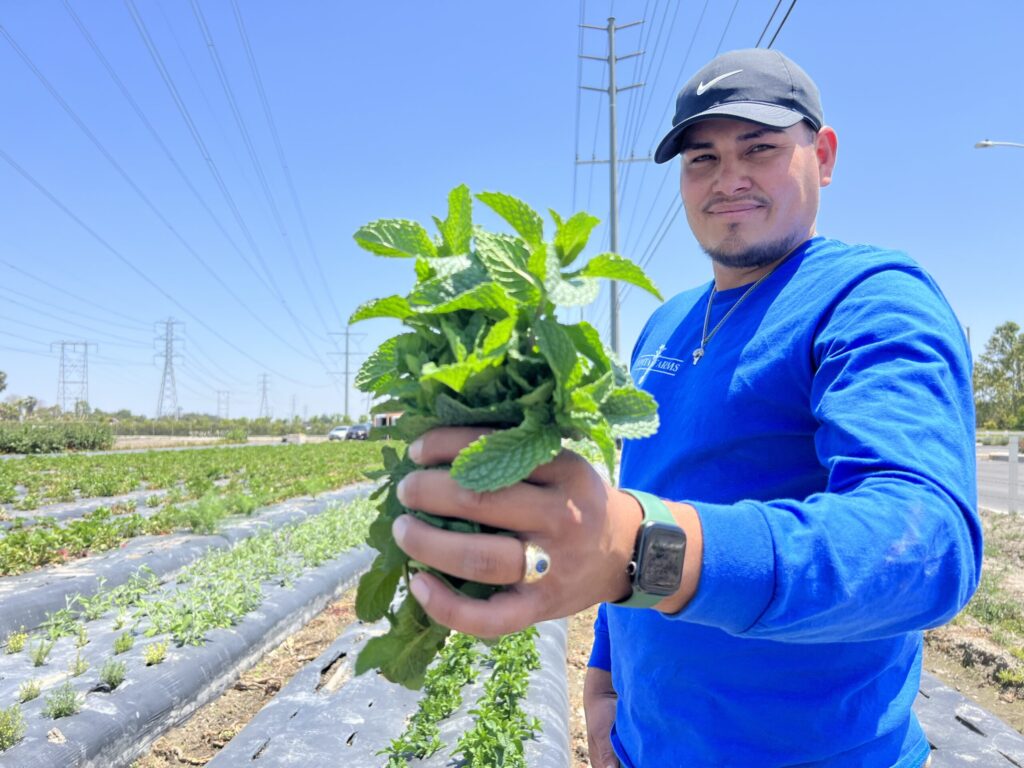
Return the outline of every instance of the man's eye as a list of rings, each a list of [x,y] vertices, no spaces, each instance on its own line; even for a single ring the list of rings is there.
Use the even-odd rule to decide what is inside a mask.
[[[773,149],[775,145],[765,144],[758,144],[752,146],[748,151],[753,153]]]
[[[693,155],[688,161],[689,164],[695,164],[715,159],[713,155],[705,153],[706,154]]]

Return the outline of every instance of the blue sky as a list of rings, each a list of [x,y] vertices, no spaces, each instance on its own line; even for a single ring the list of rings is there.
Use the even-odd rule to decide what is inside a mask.
[[[358,249],[350,236],[363,223],[388,216],[430,222],[455,184],[515,194],[539,209],[588,210],[608,222],[608,166],[576,164],[575,158],[608,157],[607,96],[576,88],[605,85],[606,67],[576,54],[605,55],[608,35],[577,26],[646,21],[617,33],[617,53],[646,52],[619,63],[618,84],[646,83],[618,96],[620,154],[646,157],[669,125],[673,99],[681,83],[718,50],[755,46],[778,0],[431,2],[359,3],[253,0],[0,0],[0,369],[8,373],[7,393],[56,401],[59,363],[54,341],[89,341],[89,400],[96,407],[154,414],[160,390],[164,321],[175,319],[177,403],[186,411],[217,412],[217,391],[230,393],[230,416],[255,416],[260,406],[259,376],[266,374],[272,414],[343,412],[344,328],[349,313],[364,300],[409,289],[412,263],[375,257]],[[1024,142],[1024,71],[1019,54],[1024,5],[1016,0],[972,3],[816,2],[799,1],[772,46],[800,62],[821,88],[826,120],[839,132],[839,160],[833,183],[824,193],[817,227],[823,235],[904,249],[936,277],[980,354],[994,327],[1010,319],[1024,326],[1023,148],[973,149],[979,139]],[[637,162],[620,170],[620,252],[645,265],[665,295],[707,280],[711,269],[677,211],[677,166]],[[399,327],[382,319],[352,326],[350,369]],[[625,356],[655,302],[636,290],[622,300],[621,337]],[[609,335],[605,294],[583,315]],[[767,46],[792,0],[783,0],[760,45]],[[607,228],[602,224],[588,253],[608,248]],[[366,397],[351,389],[349,412],[365,412]]]

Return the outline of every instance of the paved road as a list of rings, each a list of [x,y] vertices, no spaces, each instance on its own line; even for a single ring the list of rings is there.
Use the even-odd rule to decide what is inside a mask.
[[[1010,466],[1008,461],[988,460],[989,451],[978,451],[978,484],[979,506],[999,511],[1008,511],[1009,501],[1009,472]],[[1017,513],[1024,513],[1024,461],[1018,461],[1018,490],[1016,508]]]

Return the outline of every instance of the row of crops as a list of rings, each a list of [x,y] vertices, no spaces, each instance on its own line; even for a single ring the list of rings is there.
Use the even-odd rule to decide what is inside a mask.
[[[252,513],[255,509],[289,498],[315,494],[362,480],[364,471],[378,463],[379,450],[373,445],[353,443],[239,448],[94,456],[34,457],[0,462],[0,523],[6,530],[0,538],[0,575],[10,575],[113,548],[136,536],[166,534],[183,528],[209,534],[228,516]],[[42,504],[64,504],[43,515],[30,514]]]
[[[355,442],[94,456],[32,457],[0,462],[0,517],[0,767],[129,766],[163,732],[187,718],[354,584],[374,555],[362,543],[375,512],[363,474],[379,465],[379,447]],[[419,692],[401,688],[373,673],[341,676],[335,685],[322,687],[322,669],[353,664],[363,643],[387,631],[385,621],[373,625],[351,624],[325,654],[299,673],[209,765],[294,764],[297,755],[308,754],[307,764],[366,766],[445,765],[454,760],[469,766],[566,765],[568,758],[564,672],[564,624],[507,637],[489,647],[454,634]]]

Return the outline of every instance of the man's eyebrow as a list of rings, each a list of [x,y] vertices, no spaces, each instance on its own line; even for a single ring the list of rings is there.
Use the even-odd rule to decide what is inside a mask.
[[[736,141],[746,141],[762,137],[767,134],[778,134],[785,133],[785,129],[768,126],[763,126],[755,130],[742,134],[736,137]],[[680,152],[713,148],[713,142],[707,141],[700,141],[684,140],[680,146]]]

